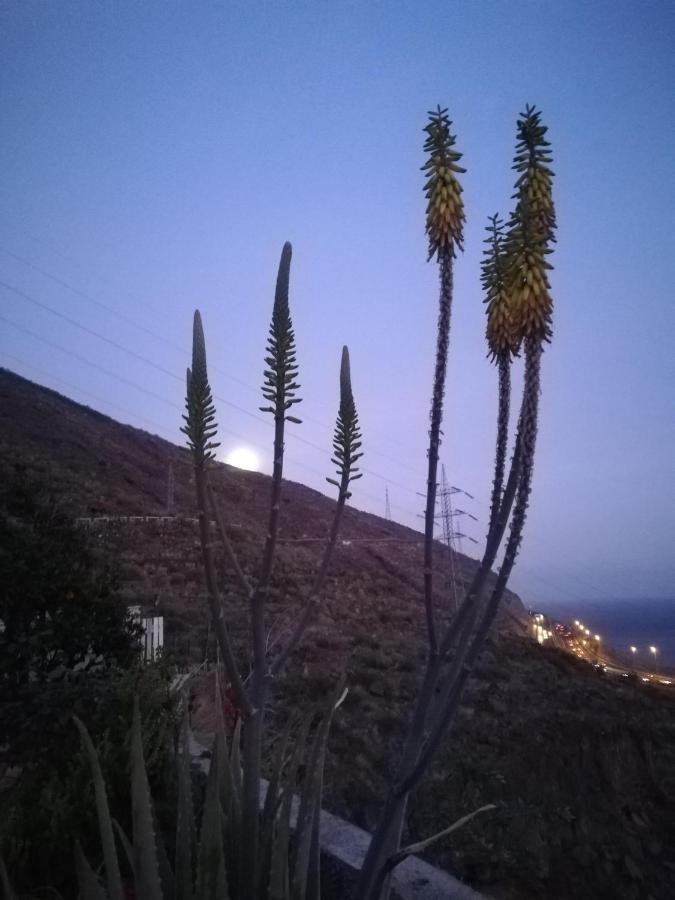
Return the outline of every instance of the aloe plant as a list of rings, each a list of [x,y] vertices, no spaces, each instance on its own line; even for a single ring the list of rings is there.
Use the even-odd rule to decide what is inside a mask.
[[[511,374],[511,360],[518,351],[518,342],[516,337],[507,282],[508,261],[505,246],[504,223],[496,213],[487,228],[488,236],[485,242],[489,245],[484,252],[481,277],[485,296],[487,318],[486,335],[488,355],[497,366],[499,375],[497,432],[494,473],[488,534],[492,534],[496,525],[503,496],[503,487],[508,439],[508,431],[510,412]]]
[[[551,338],[551,302],[547,258],[556,225],[551,190],[550,152],[539,112],[528,106],[517,124],[515,208],[506,230],[497,215],[490,220],[488,245],[481,273],[486,297],[488,351],[499,367],[499,396],[496,451],[489,526],[485,552],[464,601],[442,634],[438,634],[433,598],[433,532],[436,492],[436,476],[448,340],[454,249],[461,246],[463,215],[460,187],[447,185],[460,169],[445,110],[430,114],[425,150],[431,155],[423,168],[430,174],[424,189],[427,197],[427,233],[430,239],[430,257],[438,256],[441,275],[441,295],[432,401],[425,530],[424,595],[429,649],[426,667],[400,760],[363,865],[356,894],[358,900],[386,900],[390,891],[390,873],[405,854],[400,848],[408,796],[430,765],[442,739],[452,725],[465,686],[498,609],[520,545],[531,487],[539,400],[539,369],[543,343]],[[523,344],[525,356],[524,388],[509,475],[504,485],[510,398],[510,363]],[[511,527],[497,581],[489,598],[484,597],[487,582],[511,517]]]
[[[245,575],[227,534],[226,522],[210,482],[210,468],[213,462],[217,429],[207,370],[204,335],[199,311],[194,314],[192,366],[187,375],[187,410],[184,429],[193,458],[203,562],[210,610],[228,680],[234,689],[243,719],[242,791],[239,797],[242,827],[247,839],[238,843],[237,883],[239,900],[254,900],[258,886],[261,856],[265,851],[260,842],[260,794],[261,754],[265,725],[265,710],[271,680],[278,675],[319,609],[322,588],[331,560],[351,482],[361,477],[355,464],[361,456],[361,437],[352,390],[348,349],[343,348],[340,372],[340,401],[333,445],[338,478],[327,478],[338,490],[333,522],[319,567],[307,596],[299,598],[302,609],[296,624],[284,641],[271,652],[266,643],[265,607],[272,578],[280,516],[286,423],[302,424],[290,411],[300,401],[295,337],[289,306],[289,288],[292,247],[286,242],[281,253],[265,362],[263,396],[267,404],[260,409],[274,417],[273,469],[268,520],[259,573],[252,581]],[[250,608],[253,670],[246,686],[234,655],[221,592],[219,588],[209,531],[213,516],[226,556]]]
[[[141,716],[136,703],[131,732],[130,750],[133,833],[131,841],[118,823],[111,818],[97,754],[85,725],[79,719],[75,719],[90,766],[95,788],[97,816],[103,852],[105,879],[101,881],[78,843],[75,849],[75,862],[81,900],[112,900],[123,895],[115,831],[131,872],[136,896],[158,900],[235,900],[241,844],[249,839],[234,797],[242,794],[239,782],[238,728],[229,749],[222,715],[218,715],[201,819],[198,823],[193,801],[188,721],[185,711],[176,760],[179,786],[174,867],[170,865],[156,824],[143,753]],[[326,742],[333,716],[346,694],[341,681],[308,741],[316,715],[312,710],[300,724],[290,720],[279,747],[261,818],[260,842],[263,849],[254,897],[263,900],[320,900],[318,816],[320,812]],[[300,787],[298,819],[293,821],[293,802],[298,786],[298,772],[302,766],[305,773]],[[12,896],[10,883],[0,858],[0,878],[8,898]],[[295,850],[289,854],[291,832]]]
[[[280,740],[268,793],[261,812],[260,779],[266,703],[272,678],[278,675],[317,613],[351,483],[360,477],[361,435],[352,390],[348,349],[343,348],[340,372],[340,401],[333,445],[336,476],[327,479],[338,491],[333,523],[318,568],[295,625],[277,649],[266,646],[265,607],[272,579],[279,524],[286,423],[302,424],[290,411],[300,401],[295,340],[289,305],[291,246],[286,243],[281,254],[265,365],[262,410],[274,416],[274,455],[268,523],[258,575],[251,579],[244,573],[227,533],[227,525],[210,481],[217,433],[200,313],[194,315],[192,366],[188,370],[185,427],[194,465],[200,536],[208,601],[227,678],[235,692],[241,716],[228,749],[217,682],[218,723],[201,824],[195,822],[190,777],[188,727],[184,722],[180,744],[175,878],[156,832],[140,743],[140,717],[136,709],[132,734],[133,842],[113,823],[144,898],[263,900],[320,900],[319,833],[324,758],[332,715],[341,699],[341,684],[310,741],[312,714],[288,725]],[[408,795],[426,771],[456,715],[462,693],[498,609],[521,543],[531,488],[538,419],[540,362],[544,343],[550,340],[552,303],[547,260],[555,230],[550,149],[539,112],[528,106],[517,122],[515,207],[506,228],[497,216],[491,217],[483,268],[489,356],[497,363],[499,378],[496,453],[486,550],[461,606],[444,627],[434,605],[433,532],[453,292],[453,266],[457,248],[462,249],[464,218],[460,158],[446,109],[436,108],[425,127],[426,223],[430,260],[435,258],[439,269],[439,311],[430,416],[423,580],[428,653],[426,667],[401,756],[358,880],[356,900],[387,900],[392,872],[405,857],[421,850],[492,807],[481,807],[423,842],[401,849]],[[211,545],[212,519],[239,587],[249,603],[253,671],[245,683],[233,649]],[[119,890],[113,832],[95,764],[95,752],[87,747],[94,775],[109,895]],[[524,387],[508,478],[506,474],[512,358],[523,348],[525,359]],[[78,866],[84,898],[100,896],[101,885],[79,849]],[[291,846],[293,791],[304,760],[305,780],[299,800],[295,838]],[[488,577],[511,521],[501,569],[491,594],[486,596]]]

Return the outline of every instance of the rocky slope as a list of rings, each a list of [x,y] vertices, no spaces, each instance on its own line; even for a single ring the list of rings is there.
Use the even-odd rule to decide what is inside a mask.
[[[557,651],[539,648],[524,637],[524,609],[512,594],[466,694],[458,724],[410,806],[410,837],[422,837],[484,803],[497,803],[497,811],[433,850],[434,858],[491,895],[502,898],[620,898],[665,900],[675,895],[675,699],[651,685],[615,682]],[[28,472],[48,482],[74,515],[93,519],[87,527],[118,568],[124,599],[164,613],[169,642],[180,655],[199,661],[210,651],[188,460],[184,450],[119,423],[0,369],[0,462],[25,465]],[[270,713],[273,720],[288,701],[295,707],[321,700],[340,673],[346,671],[351,692],[335,720],[327,769],[326,805],[368,828],[374,822],[389,772],[394,764],[424,653],[424,626],[420,596],[421,536],[396,524],[349,509],[327,583],[322,614],[282,679]],[[285,484],[282,539],[270,603],[270,641],[274,641],[297,616],[298,600],[314,572],[322,544],[305,540],[327,534],[333,505],[328,498],[299,484]],[[263,476],[218,466],[215,488],[230,521],[230,533],[246,568],[254,573],[259,557],[269,480]],[[246,610],[233,591],[228,602],[235,640],[243,659],[247,625]],[[196,720],[206,732],[210,727],[212,680],[205,676],[197,696]],[[165,516],[169,463],[175,472],[175,517],[130,522],[129,516]],[[460,562],[467,579],[475,564],[465,556]],[[436,559],[440,572],[448,562],[439,545]]]

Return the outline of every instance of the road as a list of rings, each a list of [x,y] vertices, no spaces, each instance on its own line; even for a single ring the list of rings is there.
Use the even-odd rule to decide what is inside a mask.
[[[609,648],[604,647],[600,638],[582,625],[578,623],[571,624],[555,621],[544,612],[531,612],[532,632],[535,639],[542,644],[549,644],[577,657],[613,676],[623,677],[636,676],[644,682],[662,685],[675,688],[675,678],[658,670],[641,667],[627,666],[615,657]]]

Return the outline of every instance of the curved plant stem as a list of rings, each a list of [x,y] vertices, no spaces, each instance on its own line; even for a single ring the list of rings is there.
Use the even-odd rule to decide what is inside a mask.
[[[277,676],[282,669],[288,658],[300,642],[307,628],[318,611],[320,604],[319,593],[323,585],[334,550],[347,496],[347,490],[349,479],[348,474],[342,476],[342,481],[329,537],[325,548],[323,557],[311,588],[305,600],[304,609],[287,642],[271,665],[270,672],[272,676]]]
[[[245,595],[250,597],[251,586],[245,574],[242,569],[226,530],[225,524],[218,506],[213,488],[207,476],[206,483],[206,487],[208,499],[215,519],[222,544],[233,568],[238,581]]]
[[[531,487],[537,431],[540,378],[541,342],[533,338],[526,340],[525,357],[525,379],[520,433],[521,455],[520,473],[511,529],[503,561],[497,580],[477,631],[469,645],[469,637],[479,609],[478,603],[474,613],[468,620],[465,632],[459,642],[459,650],[449,673],[444,700],[437,714],[435,723],[415,767],[398,787],[397,793],[404,795],[412,789],[429,765],[458,708],[466,681],[481,650],[497,611],[514,565],[522,537]]]
[[[425,519],[424,568],[424,597],[430,653],[435,654],[437,646],[437,637],[433,598],[433,547],[436,505],[437,475],[443,405],[447,367],[453,283],[452,248],[446,248],[439,254],[440,262],[440,286],[437,340],[429,435],[427,492]]]
[[[225,620],[222,601],[218,588],[216,572],[209,534],[209,524],[206,511],[206,475],[204,464],[195,463],[195,481],[200,539],[204,566],[207,594],[211,617],[228,678],[236,694],[238,704],[245,718],[251,715],[252,707],[243,683],[234,654]]]
[[[495,460],[495,473],[492,492],[490,521],[488,533],[490,534],[495,526],[501,504],[508,436],[508,430],[510,407],[510,355],[502,354],[498,361],[499,383],[499,395],[497,433]]]

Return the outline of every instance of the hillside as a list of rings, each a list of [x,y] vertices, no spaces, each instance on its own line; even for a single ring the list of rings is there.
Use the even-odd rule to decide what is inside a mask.
[[[526,617],[520,600],[511,593],[462,705],[459,728],[446,742],[435,767],[411,803],[411,837],[422,837],[482,803],[498,803],[497,813],[433,851],[435,859],[489,894],[504,898],[665,898],[675,896],[675,827],[671,817],[675,796],[675,702],[651,686],[611,683],[588,666],[552,650],[543,650],[526,639]],[[93,537],[116,563],[125,600],[162,611],[166,618],[168,643],[180,654],[200,661],[207,650],[208,637],[190,468],[186,451],[145,432],[124,425],[0,369],[0,462],[23,465],[28,473],[44,480],[73,515],[87,519]],[[372,825],[396,753],[424,651],[424,624],[420,593],[422,549],[418,532],[349,508],[327,582],[322,613],[280,684],[277,701],[285,695],[297,705],[322,698],[341,671],[347,671],[350,693],[335,722],[327,768],[327,806],[367,827]],[[332,516],[333,501],[315,491],[289,481],[284,487],[281,540],[270,603],[271,641],[296,617],[299,597],[312,576]],[[214,484],[245,568],[254,573],[264,527],[269,478],[218,465]],[[236,646],[243,649],[247,614],[233,591],[230,609]],[[211,724],[210,683],[205,679],[197,697],[196,720],[206,732]],[[175,475],[174,516],[166,518],[169,464]],[[439,573],[447,564],[446,551],[438,544],[435,557]],[[459,561],[466,579],[470,578],[475,562],[464,556]],[[129,522],[128,516],[163,517]]]

